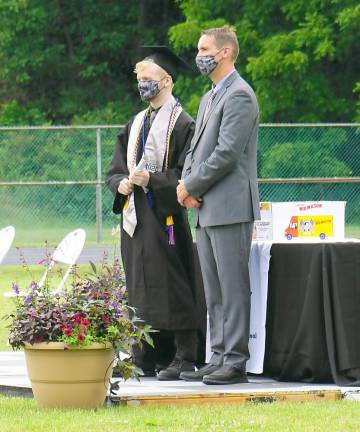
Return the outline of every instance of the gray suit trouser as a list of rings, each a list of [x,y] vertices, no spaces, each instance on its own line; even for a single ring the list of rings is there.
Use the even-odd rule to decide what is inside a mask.
[[[211,349],[213,353],[210,362],[216,365],[229,364],[243,367],[249,358],[248,344],[249,340],[250,314],[250,285],[248,265],[252,238],[253,222],[209,227],[200,227],[196,229],[196,238],[210,323],[210,337]]]

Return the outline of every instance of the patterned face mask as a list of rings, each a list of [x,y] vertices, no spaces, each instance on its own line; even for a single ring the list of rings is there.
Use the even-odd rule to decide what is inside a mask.
[[[217,67],[218,63],[215,59],[215,56],[223,49],[221,49],[214,55],[197,56],[195,60],[198,68],[201,74],[206,76],[212,73],[216,67]]]
[[[159,94],[160,90],[159,85],[160,81],[152,80],[139,80],[138,84],[138,88],[140,96],[142,101],[147,101],[152,99]]]

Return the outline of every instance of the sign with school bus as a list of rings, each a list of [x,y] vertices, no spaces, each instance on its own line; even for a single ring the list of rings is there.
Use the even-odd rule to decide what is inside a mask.
[[[314,215],[312,216],[308,215],[306,216],[292,216],[288,226],[285,230],[285,235],[288,240],[291,240],[292,238],[309,237],[318,237],[323,240],[327,237],[333,237],[333,215],[318,216]]]
[[[253,240],[268,240],[277,242],[318,241],[323,241],[327,239],[338,241],[344,240],[345,234],[345,210],[346,202],[342,201],[307,201],[303,202],[267,202],[261,203],[261,221],[255,221],[254,228]]]
[[[342,201],[307,201],[305,202],[272,202],[273,241],[323,241],[327,239],[332,240],[343,240],[345,236],[345,208],[346,202]]]

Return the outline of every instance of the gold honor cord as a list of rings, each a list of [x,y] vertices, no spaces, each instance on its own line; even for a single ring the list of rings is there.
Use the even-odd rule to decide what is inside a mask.
[[[175,125],[175,120],[178,108],[180,105],[178,101],[177,101],[171,114],[167,133],[166,142],[166,154],[165,158],[164,171],[168,169],[169,158],[170,142],[170,137]],[[168,245],[175,245],[174,222],[173,217],[174,216],[170,215],[166,217],[166,229],[168,236]]]

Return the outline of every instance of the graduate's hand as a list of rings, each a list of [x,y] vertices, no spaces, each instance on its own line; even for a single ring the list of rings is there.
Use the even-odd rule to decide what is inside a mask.
[[[139,171],[138,170],[134,170],[131,174],[129,178],[130,181],[134,184],[141,187],[145,187],[147,186],[149,182],[150,176],[149,172],[147,170],[143,170]]]
[[[183,204],[186,197],[187,197],[190,195],[187,190],[185,185],[184,180],[179,180],[179,183],[177,187],[177,199],[179,203],[179,204],[183,206],[185,204]]]
[[[123,195],[128,195],[132,193],[134,189],[134,185],[131,183],[129,179],[126,178],[122,180],[121,181],[118,187],[118,192]]]
[[[189,196],[185,198],[182,205],[188,209],[193,208],[198,208],[201,206],[202,202],[202,200],[200,199],[196,199],[190,195]]]

